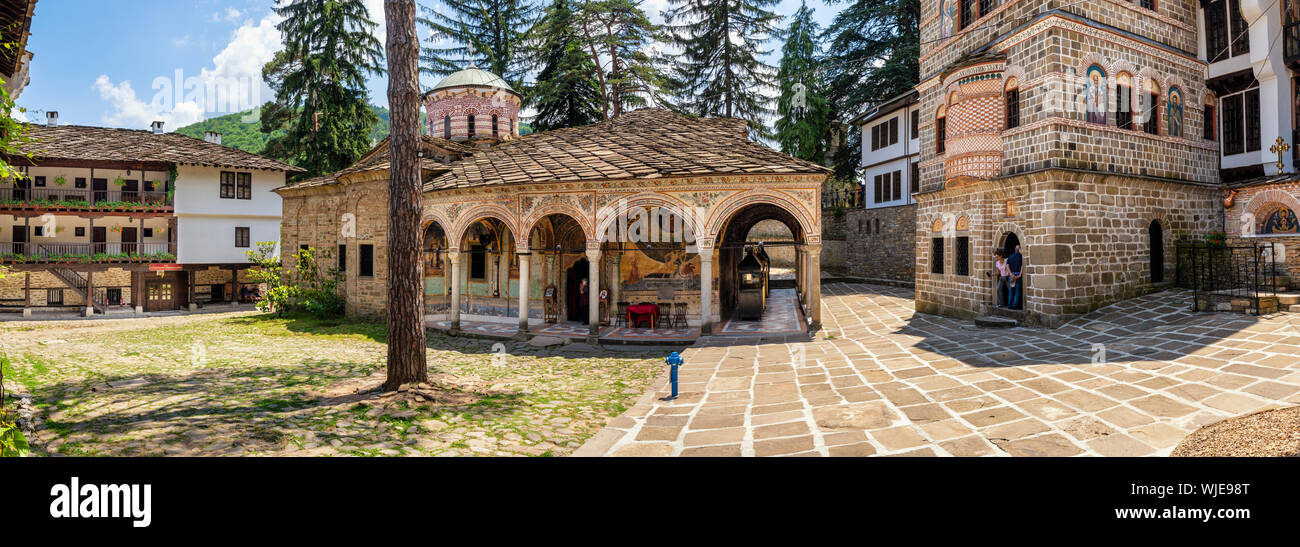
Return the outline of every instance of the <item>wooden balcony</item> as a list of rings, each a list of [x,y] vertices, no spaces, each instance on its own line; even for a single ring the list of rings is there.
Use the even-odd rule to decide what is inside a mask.
[[[67,188],[21,188],[12,185],[0,189],[0,211],[42,211],[149,213],[172,213],[174,199],[168,192],[124,190],[98,190]]]
[[[174,263],[176,259],[176,244],[172,242],[150,243],[73,243],[1,242],[0,247],[0,262],[17,265],[26,264],[121,264],[144,263]]]

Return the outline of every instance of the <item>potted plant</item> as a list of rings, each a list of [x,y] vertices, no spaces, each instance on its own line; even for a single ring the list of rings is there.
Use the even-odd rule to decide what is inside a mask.
[[[125,186],[126,182],[123,176],[119,175],[113,181],[114,185],[120,188]]]
[[[53,180],[56,186],[62,187],[66,185],[67,179],[66,175],[61,174],[56,176]]]
[[[1226,246],[1226,235],[1224,232],[1216,230],[1208,233],[1203,237],[1207,245],[1214,246]]]

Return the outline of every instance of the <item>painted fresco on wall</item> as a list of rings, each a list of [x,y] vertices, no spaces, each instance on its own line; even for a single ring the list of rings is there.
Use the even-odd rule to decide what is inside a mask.
[[[678,290],[698,290],[700,286],[699,263],[698,254],[688,253],[683,249],[666,250],[656,249],[654,253],[649,254],[637,251],[623,252],[620,264],[620,277],[623,281],[622,288],[629,291],[645,290],[656,290],[661,287],[668,286]]]
[[[1293,234],[1300,233],[1300,221],[1298,221],[1296,213],[1288,207],[1281,207],[1269,215],[1265,221],[1262,234]]]
[[[1086,75],[1087,80],[1086,101],[1087,121],[1092,123],[1105,124],[1107,105],[1105,73],[1100,67],[1093,65],[1088,68]]]
[[[945,0],[941,8],[940,19],[940,39],[951,37],[953,33],[954,22],[956,17],[956,6],[957,0]]]
[[[1176,86],[1170,89],[1169,95],[1167,116],[1168,120],[1168,135],[1178,137],[1182,135],[1184,117],[1183,116],[1183,100],[1182,93]]]

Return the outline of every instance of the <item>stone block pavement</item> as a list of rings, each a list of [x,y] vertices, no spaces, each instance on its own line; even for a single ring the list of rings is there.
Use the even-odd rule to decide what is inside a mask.
[[[573,454],[581,456],[1166,456],[1190,432],[1223,418],[1300,403],[1300,313],[1263,316],[1189,312],[1190,292],[1173,290],[1129,300],[1093,312],[1058,329],[981,329],[970,321],[915,313],[911,289],[837,283],[823,286],[824,331],[815,338],[768,339],[746,343],[706,337],[683,353],[687,364],[680,370],[681,396],[673,402],[659,399],[667,395],[666,374],[628,411],[610,423]]]

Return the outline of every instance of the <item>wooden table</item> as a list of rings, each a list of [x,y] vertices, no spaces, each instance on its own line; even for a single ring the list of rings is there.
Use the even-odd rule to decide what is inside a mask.
[[[626,310],[629,327],[634,327],[639,323],[635,320],[641,316],[648,315],[649,317],[652,330],[656,328],[656,322],[658,313],[658,306],[653,304],[644,304],[642,305],[631,305],[627,306]]]

